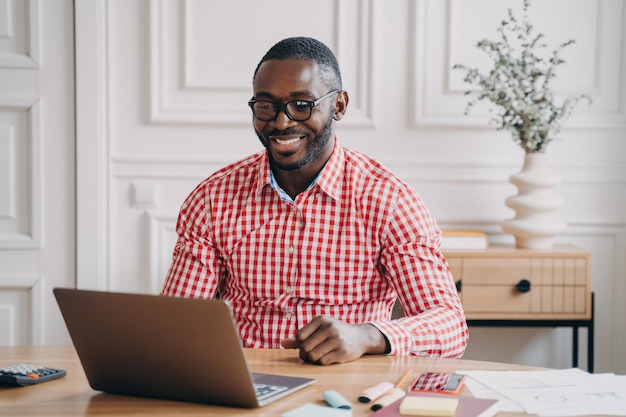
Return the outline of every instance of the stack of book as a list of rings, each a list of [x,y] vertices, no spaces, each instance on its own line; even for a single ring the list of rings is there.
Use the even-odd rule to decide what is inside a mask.
[[[485,249],[489,246],[489,242],[487,234],[481,231],[475,230],[444,230],[442,232],[442,240],[441,244],[442,250],[454,250],[477,249]]]

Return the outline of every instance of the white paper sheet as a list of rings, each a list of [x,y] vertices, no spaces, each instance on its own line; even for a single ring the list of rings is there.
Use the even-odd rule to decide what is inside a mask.
[[[533,371],[457,371],[467,375],[473,380],[492,390],[496,394],[500,395],[520,405],[526,413],[535,414],[544,417],[577,416],[595,414],[618,416],[626,416],[626,376],[620,376],[612,374],[591,374],[575,368],[563,370]],[[484,389],[480,395],[489,395]],[[467,386],[471,391],[471,383]]]

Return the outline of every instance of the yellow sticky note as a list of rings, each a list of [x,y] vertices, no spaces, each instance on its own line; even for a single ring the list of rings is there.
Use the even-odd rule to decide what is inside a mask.
[[[458,404],[458,399],[454,398],[422,397],[412,396],[406,396],[400,404],[399,411],[401,415],[421,416],[444,417],[451,417],[455,415]]]

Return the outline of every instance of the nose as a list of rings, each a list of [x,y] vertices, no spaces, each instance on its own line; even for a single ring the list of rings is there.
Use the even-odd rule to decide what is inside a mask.
[[[292,126],[296,123],[287,116],[286,112],[286,108],[283,107],[283,108],[279,110],[273,122],[275,128],[280,130],[284,130]]]

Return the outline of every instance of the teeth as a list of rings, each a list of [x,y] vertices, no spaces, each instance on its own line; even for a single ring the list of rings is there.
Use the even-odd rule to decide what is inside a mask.
[[[281,139],[275,138],[275,140],[278,144],[283,145],[287,145],[295,143],[301,139],[298,137],[290,139]]]

